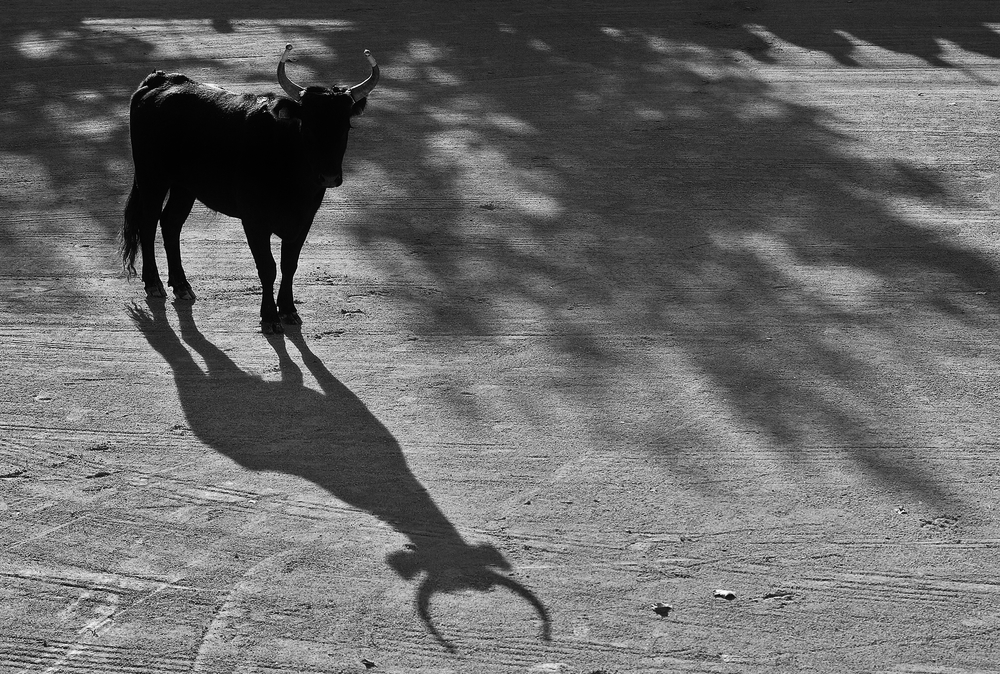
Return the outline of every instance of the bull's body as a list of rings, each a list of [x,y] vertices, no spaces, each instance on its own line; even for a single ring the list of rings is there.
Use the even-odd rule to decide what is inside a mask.
[[[284,86],[292,98],[273,94],[239,95],[196,82],[183,75],[157,71],[146,77],[131,99],[130,126],[135,177],[126,208],[122,240],[123,262],[132,273],[137,250],[142,249],[142,278],[149,296],[165,297],[156,264],[154,245],[157,222],[161,227],[168,266],[168,284],[180,300],[195,299],[182,267],[179,244],[180,231],[196,199],[217,212],[240,219],[262,283],[261,324],[265,332],[280,331],[281,322],[299,323],[292,294],[292,280],[302,246],[327,188],[341,185],[341,168],[351,117],[363,111],[371,86],[361,94],[348,89],[310,87],[296,92],[297,85]],[[273,289],[278,271],[269,245],[272,234],[281,238],[281,283],[276,304]],[[278,80],[284,75],[282,61]]]
[[[147,77],[133,98],[131,122],[133,153],[138,181],[167,184],[172,192],[185,192],[211,209],[235,218],[267,220],[266,228],[283,239],[294,238],[316,210],[325,192],[318,167],[310,165],[310,154],[292,120],[278,118],[273,109],[279,106],[290,108],[294,103],[272,93],[259,96],[234,94],[193,82],[183,75],[155,73]]]

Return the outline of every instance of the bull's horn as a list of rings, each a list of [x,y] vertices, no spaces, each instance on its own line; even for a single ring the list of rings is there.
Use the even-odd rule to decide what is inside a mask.
[[[376,61],[369,50],[365,49],[364,53],[371,66],[372,71],[370,76],[363,82],[352,87],[348,91],[355,103],[367,97],[377,84],[380,76],[380,70]]]
[[[297,101],[301,101],[301,94],[304,88],[290,80],[285,71],[285,64],[292,47],[290,43],[286,45],[277,67],[277,79],[279,84],[286,93],[293,99]]]

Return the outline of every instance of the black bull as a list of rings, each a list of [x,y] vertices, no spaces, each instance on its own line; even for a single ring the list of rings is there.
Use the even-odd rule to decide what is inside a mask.
[[[371,77],[354,87],[300,87],[284,74],[289,44],[278,65],[278,80],[288,96],[272,94],[233,94],[214,86],[198,83],[181,74],[156,71],[146,77],[130,100],[130,131],[135,177],[125,210],[121,242],[122,261],[128,275],[135,275],[135,258],[141,248],[143,281],[149,297],[166,297],[157,267],[154,246],[157,222],[161,228],[168,267],[168,283],[179,300],[191,300],[195,297],[181,264],[180,231],[196,199],[211,209],[241,220],[262,283],[261,326],[265,333],[282,332],[281,323],[301,324],[293,299],[292,282],[300,251],[327,189],[342,184],[342,164],[352,117],[361,114],[380,74],[377,64],[366,50],[372,69]],[[281,239],[281,282],[275,303],[274,284],[278,272],[269,242],[273,234]]]

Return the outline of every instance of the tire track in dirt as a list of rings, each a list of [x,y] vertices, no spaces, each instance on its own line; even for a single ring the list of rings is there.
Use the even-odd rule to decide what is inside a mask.
[[[467,624],[457,625],[450,623],[441,627],[450,641],[456,645],[456,657],[461,660],[466,653],[474,653],[485,647],[491,652],[491,665],[509,668],[529,668],[543,663],[564,662],[585,663],[589,666],[626,661],[635,655],[635,645],[621,645],[584,640],[564,640],[556,639],[547,643],[534,636],[519,636],[506,633],[499,637],[496,632],[485,628],[476,628]],[[427,638],[426,632],[419,628],[391,623],[382,615],[374,624],[376,630],[374,638],[380,650],[392,653],[394,657],[409,656],[427,661],[440,661],[444,658],[437,644]],[[463,648],[463,644],[472,644],[472,647]]]
[[[0,561],[0,575],[9,579],[13,582],[23,582],[52,588],[54,594],[60,596],[58,588],[63,587],[80,589],[89,592],[100,592],[128,598],[163,591],[167,589],[195,593],[205,593],[205,589],[182,584],[163,577],[149,577],[130,574],[101,572],[65,565],[57,568],[45,565],[44,562],[34,562],[25,560],[16,564]]]
[[[5,422],[0,424],[0,431],[4,432],[8,438],[19,436],[22,442],[21,448],[27,452],[39,452],[43,455],[54,455],[59,451],[67,452],[72,448],[86,449],[105,446],[108,441],[125,445],[129,443],[151,449],[178,449],[189,450],[204,447],[197,439],[183,432],[169,432],[169,429],[151,430],[116,429],[112,428],[93,429],[65,426]],[[24,444],[24,441],[42,441],[63,446],[51,450],[41,449],[32,445]]]
[[[744,589],[728,608],[737,615],[769,612],[779,624],[815,615],[818,606],[836,607],[835,611],[825,612],[822,620],[830,629],[848,630],[875,616],[885,617],[896,615],[904,608],[909,612],[930,616],[961,612],[967,615],[976,615],[987,607],[997,605],[1000,583],[983,580],[930,574],[918,576],[902,572],[869,572],[858,569],[816,569],[800,572],[794,567],[720,564],[716,568],[729,585]],[[904,643],[906,626],[889,625],[881,640]],[[964,629],[956,622],[938,625],[936,629],[976,637],[974,633]],[[761,595],[763,588],[772,588]],[[757,588],[751,597],[751,588]],[[804,644],[809,640],[797,639]]]
[[[70,642],[62,640],[22,637],[11,635],[0,635],[0,669],[17,674],[27,674],[31,672],[79,672],[83,674],[179,674],[190,671],[190,659],[162,654],[154,654],[136,649],[89,643]]]
[[[959,541],[943,540],[925,540],[880,542],[870,542],[854,540],[841,540],[833,541],[835,545],[850,548],[890,549],[919,548],[928,547],[943,550],[969,550],[1000,549],[1000,539],[979,539],[974,541],[964,540]]]
[[[236,514],[248,515],[262,513],[298,521],[325,522],[368,515],[364,511],[331,498],[327,501],[307,499],[275,491],[258,491],[223,486],[165,473],[134,470],[111,463],[83,459],[74,454],[68,458],[62,453],[53,452],[47,456],[66,462],[72,460],[76,468],[73,476],[53,479],[83,482],[87,480],[86,473],[95,471],[99,474],[110,467],[115,471],[107,474],[117,484],[125,483],[131,487],[129,499],[141,499],[143,503],[132,508],[128,512],[139,513],[152,510],[179,509],[191,506],[219,509]],[[126,510],[115,513],[89,513],[76,519],[88,518],[88,526],[105,527],[111,532],[122,525],[147,527],[153,530],[161,530],[167,526],[147,517],[124,517]],[[385,527],[373,521],[370,525],[358,524],[361,528],[380,529]],[[57,520],[49,524],[53,529],[71,524]],[[36,513],[33,525],[45,524],[44,517]],[[29,469],[21,479],[35,479]],[[186,463],[177,469],[187,468]]]
[[[29,556],[21,555],[17,564],[0,564],[0,575],[7,577],[14,584],[27,584],[24,596],[30,596],[54,610],[59,607],[60,623],[97,614],[76,630],[76,639],[71,642],[49,640],[45,635],[33,640],[20,637],[20,644],[29,643],[29,648],[15,650],[11,661],[29,664],[21,672],[39,671],[37,667],[45,666],[44,672],[78,671],[83,672],[104,672],[189,671],[189,661],[170,658],[161,663],[149,662],[150,655],[132,649],[94,644],[94,640],[111,638],[122,615],[136,610],[164,592],[173,593],[169,600],[172,606],[189,605],[206,607],[216,603],[214,590],[188,585],[181,582],[193,569],[198,569],[211,552],[201,552],[188,559],[174,571],[164,576],[153,577],[124,573],[93,571],[69,565],[53,567],[47,563],[56,558],[42,550],[41,562],[32,562]],[[67,606],[65,587],[79,591],[76,599]],[[53,626],[43,623],[40,635],[50,632]],[[79,614],[73,609],[81,605]],[[7,635],[6,640],[18,638]]]
[[[952,603],[960,599],[970,600],[977,596],[983,598],[1000,594],[1000,582],[988,582],[947,577],[919,576],[904,573],[892,574],[841,570],[825,575],[810,575],[791,583],[803,589],[817,590],[826,594],[835,595],[847,600],[869,602],[873,601],[892,603],[904,602],[937,603]]]
[[[563,554],[579,551],[593,552],[595,556],[604,556],[610,551],[623,552],[623,545],[607,542],[600,542],[601,534],[609,532],[597,532],[592,529],[582,528],[565,530],[559,534],[552,534],[542,531],[533,531],[513,529],[504,529],[500,531],[477,530],[477,533],[502,539],[522,546],[522,547]]]
[[[207,506],[245,515],[260,513],[301,521],[322,522],[368,515],[364,511],[332,498],[328,500],[314,500],[274,490],[261,491],[224,486],[204,482],[196,479],[167,475],[160,472],[132,471],[124,471],[142,484],[142,490],[150,497],[159,497],[161,502],[137,506],[134,510],[140,512],[145,509],[180,508],[188,506]],[[378,529],[383,527],[373,522],[370,526],[356,524],[363,528]]]
[[[51,341],[40,339],[38,333],[41,328],[18,330],[13,332],[24,332],[25,336],[14,335],[9,328],[3,339],[5,348],[18,348],[26,350],[30,349],[32,357],[44,362],[49,359],[58,359],[60,363],[65,363],[63,354],[72,352],[74,361],[87,364],[88,370],[102,364],[112,365],[121,363],[124,355],[126,362],[143,362],[149,359],[140,358],[143,354],[139,348],[129,349],[126,345],[120,344],[99,342],[95,339],[89,340],[78,339],[80,330],[69,330],[67,335],[58,337],[58,342],[53,334]],[[108,361],[99,360],[101,355],[107,355]],[[128,358],[130,350],[135,355],[134,360]],[[58,356],[48,356],[47,352],[54,352]],[[94,336],[93,332],[88,329],[87,333]],[[21,366],[26,365],[22,359]]]
[[[49,674],[65,671],[96,672],[139,672],[147,670],[144,664],[133,664],[130,657],[122,657],[127,651],[119,647],[94,644],[92,640],[104,638],[114,625],[116,616],[123,611],[120,602],[121,594],[106,592],[103,599],[89,605],[90,612],[98,614],[77,630],[75,641],[66,643],[52,642],[40,638],[42,648],[28,649],[28,658],[23,651],[15,653],[15,659],[34,661],[35,667],[26,667],[20,671],[24,674],[33,671],[39,671],[36,666],[45,666],[42,672]],[[161,591],[166,584],[161,585],[131,602],[132,606],[139,604]],[[77,602],[91,598],[91,591],[82,594]],[[31,657],[31,650],[35,650],[35,657]]]

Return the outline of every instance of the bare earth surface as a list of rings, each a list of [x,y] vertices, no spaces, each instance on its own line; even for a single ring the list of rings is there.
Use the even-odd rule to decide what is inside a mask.
[[[996,118],[1000,96],[1000,5],[995,2],[720,0],[441,3],[5,1],[0,18],[0,671],[105,673],[494,672],[1000,672],[1000,376],[1000,192]],[[128,95],[151,69],[175,71],[237,91],[274,90],[274,67],[286,41],[295,44],[292,77],[308,83],[353,83],[366,77],[365,47],[382,63],[382,81],[351,135],[343,187],[327,194],[296,276],[303,329],[270,339],[257,326],[259,283],[238,222],[196,206],[182,240],[196,303],[146,302],[141,284],[123,277],[115,243],[131,178]]]

